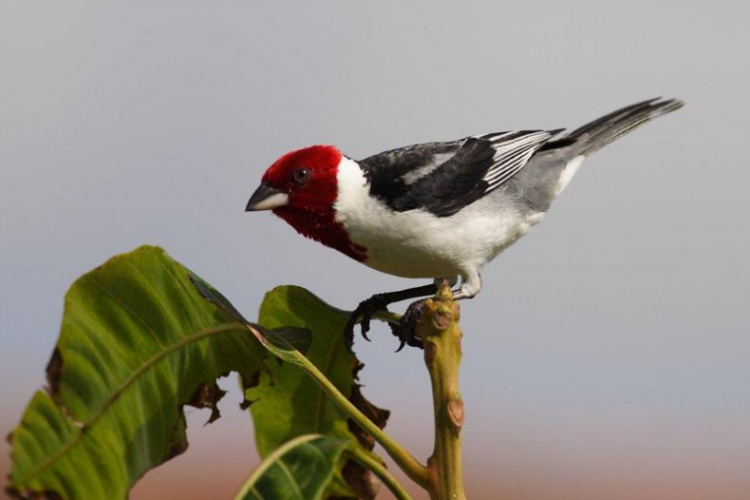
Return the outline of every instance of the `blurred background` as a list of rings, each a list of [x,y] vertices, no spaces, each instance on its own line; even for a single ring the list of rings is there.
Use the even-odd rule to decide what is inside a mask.
[[[575,127],[622,106],[660,95],[686,100],[686,108],[650,124],[590,158],[542,224],[485,269],[483,293],[462,305],[465,335],[462,386],[467,415],[464,435],[468,497],[514,500],[747,500],[750,496],[750,167],[746,151],[750,132],[750,3],[424,3],[2,2],[0,10],[0,434],[11,432],[33,392],[43,386],[45,367],[57,337],[65,290],[78,276],[112,256],[145,243],[160,245],[227,295],[248,317],[254,317],[265,291],[288,282],[307,287],[332,304],[349,309],[373,293],[412,286],[417,283],[380,274],[300,236],[269,213],[245,214],[244,206],[266,167],[288,149],[329,142],[356,159],[402,145],[511,129]],[[146,475],[130,495],[132,500],[229,498],[257,461],[250,418],[236,408],[241,398],[233,375],[222,384],[231,391],[221,404],[224,418],[205,428],[206,412],[188,410],[190,450]],[[420,351],[393,353],[398,342],[379,324],[368,342],[357,341],[367,398],[393,411],[387,430],[424,459],[431,453],[431,402]],[[9,473],[9,444],[0,442],[0,475]]]

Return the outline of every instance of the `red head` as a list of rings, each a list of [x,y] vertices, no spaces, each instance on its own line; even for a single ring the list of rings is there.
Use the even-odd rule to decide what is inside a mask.
[[[300,233],[346,254],[360,261],[365,260],[364,249],[353,244],[349,239],[343,226],[336,221],[334,206],[337,196],[337,178],[338,168],[343,156],[336,147],[324,145],[317,145],[287,153],[271,165],[263,175],[261,185],[252,196],[246,207],[246,211],[270,210],[290,224]]]

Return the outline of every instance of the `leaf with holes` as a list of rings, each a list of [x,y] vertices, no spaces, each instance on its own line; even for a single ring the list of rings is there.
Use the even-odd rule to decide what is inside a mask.
[[[224,394],[215,384],[216,377],[238,370],[245,380],[257,379],[267,353],[251,332],[238,319],[203,298],[196,287],[219,293],[157,247],[143,247],[115,258],[78,279],[67,293],[60,337],[47,370],[49,390],[36,393],[12,435],[13,446],[9,493],[20,498],[105,499],[126,499],[129,489],[145,472],[186,450],[184,404],[212,408],[211,421],[219,417],[216,402]]]

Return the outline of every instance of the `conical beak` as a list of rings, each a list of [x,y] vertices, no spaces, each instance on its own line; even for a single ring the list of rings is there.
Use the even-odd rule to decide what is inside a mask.
[[[288,193],[272,188],[264,181],[253,194],[247,204],[246,211],[253,211],[270,210],[287,205],[289,201],[289,197]]]

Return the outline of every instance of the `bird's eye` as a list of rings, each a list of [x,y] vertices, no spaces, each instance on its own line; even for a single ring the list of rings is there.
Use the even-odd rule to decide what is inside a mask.
[[[304,185],[309,179],[310,175],[310,171],[308,168],[302,167],[295,170],[292,177],[295,183],[300,185]]]

